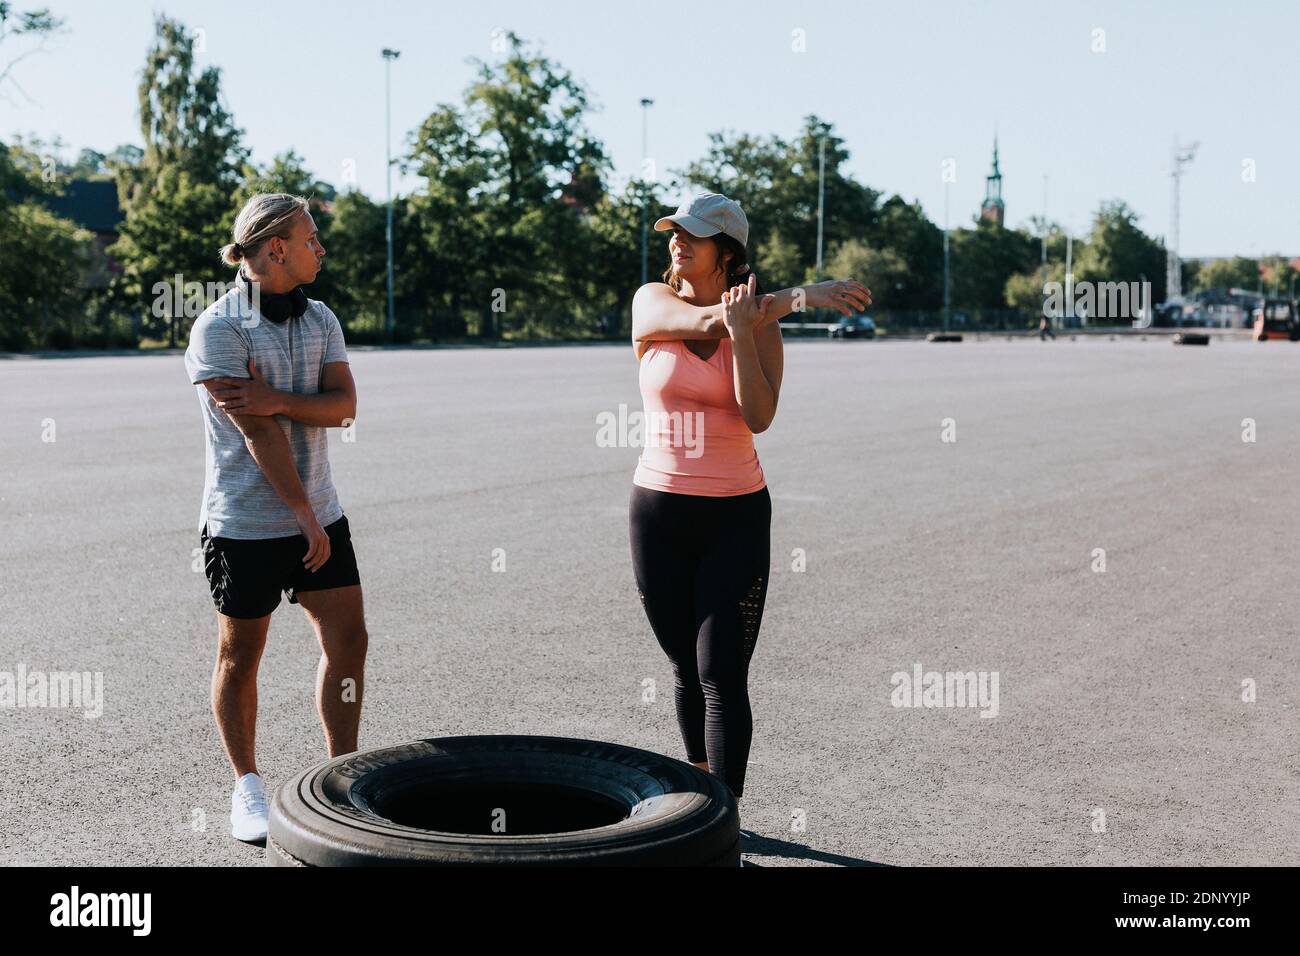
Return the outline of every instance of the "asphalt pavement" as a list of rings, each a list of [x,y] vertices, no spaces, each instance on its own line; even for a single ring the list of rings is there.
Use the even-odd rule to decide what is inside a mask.
[[[1215,341],[1209,348],[1175,347],[1166,338],[1069,341],[789,342],[778,416],[756,442],[774,504],[769,602],[750,671],[755,738],[741,811],[751,865],[1300,864],[1300,754],[1296,483],[1300,455],[1300,351],[1292,344]],[[371,642],[361,748],[444,734],[531,733],[597,738],[683,757],[673,711],[670,668],[647,626],[631,576],[627,506],[638,449],[598,444],[598,415],[640,408],[630,345],[544,348],[352,351],[360,404],[353,442],[331,432],[331,464],[360,562]],[[68,708],[0,707],[7,762],[0,805],[0,863],[261,865],[263,853],[228,836],[230,773],[208,705],[216,626],[206,583],[195,562],[204,449],[199,403],[178,355],[0,360],[0,669],[102,673],[102,714]],[[312,697],[318,650],[301,610],[284,602],[274,617],[259,684],[258,764],[270,787],[326,756]],[[975,673],[989,693],[978,706],[925,706],[927,673]]]

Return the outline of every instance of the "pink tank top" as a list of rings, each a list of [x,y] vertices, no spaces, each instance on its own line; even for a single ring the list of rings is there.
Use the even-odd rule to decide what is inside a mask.
[[[692,352],[682,340],[649,342],[640,360],[639,381],[644,407],[643,431],[644,447],[632,480],[636,485],[660,491],[706,496],[732,496],[755,492],[765,487],[764,475],[755,451],[753,438],[736,401],[731,339],[723,337],[707,361]]]

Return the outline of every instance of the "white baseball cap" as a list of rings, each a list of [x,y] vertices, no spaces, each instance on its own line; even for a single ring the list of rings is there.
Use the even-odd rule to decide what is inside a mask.
[[[679,206],[675,214],[658,219],[654,225],[655,231],[668,231],[675,222],[692,235],[701,238],[709,237],[721,233],[736,239],[743,247],[747,243],[749,224],[739,203],[718,193],[701,193]]]

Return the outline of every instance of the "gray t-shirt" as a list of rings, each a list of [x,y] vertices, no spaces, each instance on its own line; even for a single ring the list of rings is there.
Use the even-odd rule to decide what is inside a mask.
[[[255,310],[237,287],[218,299],[195,320],[184,359],[190,381],[195,383],[204,419],[206,439],[206,476],[198,528],[207,525],[209,536],[243,539],[260,539],[301,534],[291,510],[274,490],[246,446],[242,432],[212,398],[202,381],[220,377],[249,378],[248,364],[250,356],[271,387],[307,395],[320,392],[324,365],[333,362],[348,362],[342,329],[336,315],[320,301],[311,299],[304,315],[275,324]],[[274,416],[286,435],[299,476],[315,516],[323,527],[339,519],[343,514],[332,480],[328,459],[327,429]]]

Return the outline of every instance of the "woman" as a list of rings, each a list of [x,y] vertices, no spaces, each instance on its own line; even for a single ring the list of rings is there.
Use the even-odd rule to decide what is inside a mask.
[[[835,308],[847,316],[871,304],[869,289],[853,280],[834,280],[763,296],[747,261],[748,222],[738,203],[718,194],[704,193],[655,223],[656,231],[671,230],[670,263],[662,282],[643,285],[633,299],[633,337],[645,414],[645,446],[634,475],[630,507],[630,534],[635,579],[650,625],[673,667],[677,716],[689,762],[724,779],[736,797],[741,797],[753,729],[746,677],[760,626],[768,584],[771,503],[751,435],[767,430],[775,415],[784,364],[779,318],[799,308]]]

